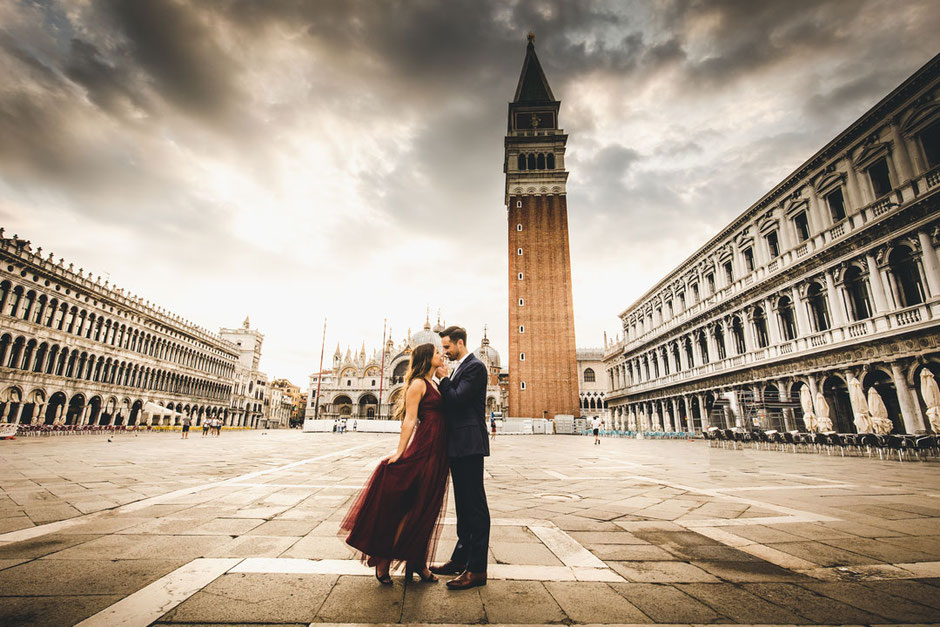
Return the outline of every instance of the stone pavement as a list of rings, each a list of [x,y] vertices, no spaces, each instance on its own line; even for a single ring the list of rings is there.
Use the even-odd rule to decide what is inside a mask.
[[[441,583],[380,586],[337,536],[338,525],[352,496],[384,454],[394,448],[395,436],[349,433],[344,435],[276,432],[225,433],[218,439],[168,434],[44,438],[0,441],[0,625],[297,624],[631,624],[642,623],[843,624],[935,623],[940,615],[940,462],[898,462],[769,451],[710,449],[704,442],[607,439],[595,447],[591,438],[556,436],[500,436],[487,463],[487,486],[493,523],[488,586],[465,592],[450,592]],[[438,555],[445,559],[454,539],[452,497]]]

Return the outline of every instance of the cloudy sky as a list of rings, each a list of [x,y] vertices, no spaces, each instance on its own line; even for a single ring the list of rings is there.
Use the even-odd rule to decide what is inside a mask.
[[[935,0],[578,2],[273,0],[0,2],[0,225],[41,247],[210,329],[239,325],[247,314],[265,336],[262,369],[305,386],[318,361],[323,317],[329,317],[328,355],[338,343],[379,347],[385,317],[397,338],[423,324],[426,308],[468,328],[475,346],[485,325],[504,358],[507,345],[507,243],[502,166],[506,108],[519,76],[529,29],[554,93],[562,102],[560,124],[568,133],[568,201],[578,345],[598,346],[618,329],[616,314],[835,135],[937,53],[940,7]]]

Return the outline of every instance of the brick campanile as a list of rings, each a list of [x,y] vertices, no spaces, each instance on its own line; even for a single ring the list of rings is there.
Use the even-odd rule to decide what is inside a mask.
[[[580,414],[566,200],[567,171],[563,168],[567,136],[558,126],[559,101],[555,100],[535,53],[534,34],[530,33],[524,62],[514,99],[509,105],[508,128],[505,144],[506,203],[508,212],[509,292],[509,417],[552,418],[557,414]]]

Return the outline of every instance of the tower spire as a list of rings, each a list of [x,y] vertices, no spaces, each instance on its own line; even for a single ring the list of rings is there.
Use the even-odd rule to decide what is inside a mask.
[[[513,102],[518,103],[548,103],[556,101],[554,97],[536,54],[534,44],[535,36],[534,32],[530,32],[527,37],[528,41],[526,54]]]

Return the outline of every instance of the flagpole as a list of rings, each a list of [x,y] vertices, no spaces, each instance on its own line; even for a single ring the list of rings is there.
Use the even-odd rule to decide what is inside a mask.
[[[387,318],[383,320],[383,333],[380,374],[380,385],[378,401],[378,414],[377,418],[381,420],[382,395],[384,387],[384,376],[386,341]]]
[[[324,318],[323,333],[321,344],[321,353],[320,362],[318,370],[318,377],[316,395],[314,400],[315,406],[315,414],[314,419],[318,420],[319,404],[319,399],[321,386],[323,363],[325,348],[325,338],[326,334],[327,318]]]

